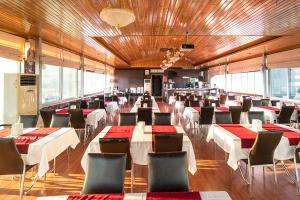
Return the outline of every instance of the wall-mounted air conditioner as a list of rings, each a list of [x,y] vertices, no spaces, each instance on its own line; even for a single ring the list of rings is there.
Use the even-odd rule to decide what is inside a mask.
[[[5,123],[9,123],[11,124],[17,122],[19,115],[37,115],[38,111],[38,75],[30,74],[16,74],[8,73],[4,75],[4,119],[3,117]]]

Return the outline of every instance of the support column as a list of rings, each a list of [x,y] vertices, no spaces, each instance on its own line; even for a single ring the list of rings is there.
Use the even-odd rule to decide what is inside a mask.
[[[262,60],[262,67],[261,71],[263,78],[263,94],[264,98],[266,97],[270,97],[270,86],[269,71],[267,67],[267,56],[264,54],[263,53]]]
[[[39,82],[38,89],[38,108],[40,109],[42,105],[42,67],[43,65],[41,57],[42,55],[42,39],[43,38],[40,37],[36,38],[34,43],[35,45],[34,49],[35,51],[35,74],[37,74],[39,75],[39,79],[38,84]]]

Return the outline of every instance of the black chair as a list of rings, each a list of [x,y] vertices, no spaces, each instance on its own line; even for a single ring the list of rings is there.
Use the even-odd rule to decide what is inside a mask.
[[[298,167],[297,167],[300,162],[300,154],[299,156],[300,150],[300,144],[299,142],[296,148],[294,153],[294,157],[293,162],[294,160],[294,165],[296,177],[298,196],[300,193],[300,185],[299,176]]]
[[[213,117],[214,113],[214,107],[202,107],[201,110],[199,118],[199,124],[202,125],[207,125],[212,124]]]
[[[200,107],[200,104],[198,100],[190,100],[190,107]]]
[[[105,101],[107,101],[111,102],[112,100],[112,96],[107,96],[109,97],[105,97]],[[100,100],[100,99],[99,98],[99,100]]]
[[[160,133],[162,134],[155,134],[154,151],[154,152],[158,153],[165,152],[177,152],[182,151],[183,135],[184,134],[166,134]]]
[[[43,123],[45,128],[49,127],[52,119],[52,115],[56,113],[54,109],[48,109],[50,110],[45,109],[41,109],[40,112],[41,118],[42,116]]]
[[[256,167],[256,166],[260,167],[264,167],[269,166],[273,167],[274,177],[275,183],[277,183],[276,166],[275,167],[274,154],[275,150],[279,143],[282,137],[283,132],[273,131],[263,131],[257,133],[256,139],[249,153],[248,158],[247,160],[241,160],[244,161],[247,165],[248,163],[248,175],[249,179],[248,182],[251,186],[252,184],[252,168]]]
[[[231,114],[232,123],[235,124],[240,124],[241,113],[242,109],[241,106],[229,106],[229,111]]]
[[[171,125],[171,113],[154,113],[154,125]]]
[[[252,102],[252,104],[254,107],[258,106],[262,106],[262,100],[260,99],[253,99]]]
[[[70,126],[74,128],[76,130],[81,131],[79,132],[84,131],[84,143],[85,143],[88,136],[87,134],[88,134],[87,128],[83,113],[82,109],[69,109],[68,112],[70,115]]]
[[[210,101],[209,99],[209,104],[211,107],[214,103],[215,105],[215,107],[220,107],[220,103],[219,99],[215,100],[211,99]]]
[[[236,100],[234,95],[228,95],[228,100],[232,101]]]
[[[105,104],[103,100],[100,100],[99,103],[99,108],[101,109],[105,109]]]
[[[133,189],[134,173],[134,169],[133,171],[134,164],[133,166],[130,150],[130,143],[128,138],[100,138],[99,141],[100,147],[100,151],[103,153],[124,153],[127,155],[126,164],[126,170],[130,170],[131,172],[131,190]]]
[[[210,103],[209,99],[204,99],[204,105],[202,106],[207,107],[211,106],[210,105]]]
[[[19,123],[23,123],[23,128],[29,128],[36,127],[37,121],[38,120],[38,116],[36,115],[20,115],[19,118]]]
[[[248,120],[249,124],[252,124],[252,120],[254,119],[258,119],[258,120],[262,121],[262,124],[265,124],[264,111],[249,111],[248,114]]]
[[[148,125],[152,125],[152,108],[138,108],[138,121],[145,121],[145,124]]]
[[[215,112],[215,120],[216,124],[231,124],[233,123],[231,117],[231,113],[229,112]]]
[[[119,125],[122,126],[132,125],[136,125],[136,113],[120,113],[120,118]]]
[[[186,107],[190,107],[190,100],[189,99],[185,99],[184,106]]]
[[[149,100],[142,100],[141,103],[141,107],[145,107],[146,104],[146,107],[152,107],[152,103],[151,99]]]
[[[271,104],[273,107],[277,106],[277,103],[281,101],[279,100],[271,100]]]
[[[186,96],[182,95],[179,95],[179,101],[185,101],[186,100]]]
[[[264,98],[266,99],[261,99],[262,106],[269,106],[270,102],[270,99]]]
[[[86,100],[80,100],[80,109],[84,109],[88,108],[88,104],[87,104]]]
[[[113,95],[111,96],[112,100],[113,101],[118,102],[118,96],[117,95]]]
[[[27,171],[33,167],[33,166],[26,165],[19,152],[16,147],[15,140],[14,138],[0,138],[0,153],[1,151],[0,155],[0,175],[19,175],[20,177],[20,199],[23,199],[25,175]]]
[[[83,187],[82,194],[98,194],[119,193],[124,193],[124,185],[126,165],[126,153],[118,154],[103,154],[89,153],[88,156],[88,160],[86,174]]]
[[[249,112],[250,108],[251,108],[252,100],[249,98],[245,98],[244,100],[243,98],[242,107],[242,112]]]
[[[225,105],[227,97],[228,96],[224,94],[220,94],[219,101],[221,105]]]
[[[290,119],[294,111],[295,107],[296,106],[282,106],[281,110],[280,111],[278,116],[277,117],[277,123],[282,124],[288,124],[290,123]]]
[[[80,105],[81,105],[80,101],[75,101],[77,102],[70,102],[68,105],[68,109],[80,109]]]
[[[185,192],[189,191],[188,168],[187,157],[186,152],[174,152],[172,153],[149,153],[148,178],[148,192]]]
[[[100,101],[95,101],[93,102],[89,102],[88,107],[90,109],[99,109],[100,107]]]
[[[65,127],[69,127],[70,125],[70,115],[68,114],[53,114],[52,116],[52,120],[50,126],[51,127],[58,127],[56,128]]]

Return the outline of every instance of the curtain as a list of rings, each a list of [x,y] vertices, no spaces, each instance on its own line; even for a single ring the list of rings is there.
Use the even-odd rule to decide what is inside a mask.
[[[0,32],[0,57],[20,61],[23,59],[24,55],[24,47],[25,39],[14,35],[3,32]]]
[[[263,63],[263,57],[257,57],[255,58],[249,59],[241,61],[230,63],[228,65],[228,73],[232,73],[231,74],[235,73],[252,72],[261,70]]]
[[[285,51],[268,55],[267,58],[267,67],[271,69],[272,68],[289,68],[300,67],[300,48],[296,49],[290,50],[289,51]]]

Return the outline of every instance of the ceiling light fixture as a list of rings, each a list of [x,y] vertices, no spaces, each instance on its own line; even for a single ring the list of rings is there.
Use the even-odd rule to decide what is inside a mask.
[[[125,8],[114,8],[109,6],[109,7],[102,9],[102,11],[100,13],[100,18],[108,24],[117,28],[118,29],[122,27],[126,26],[135,21],[135,16],[132,10]]]

